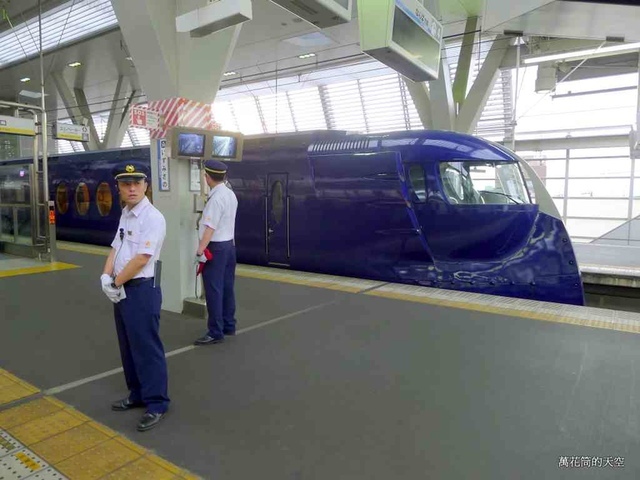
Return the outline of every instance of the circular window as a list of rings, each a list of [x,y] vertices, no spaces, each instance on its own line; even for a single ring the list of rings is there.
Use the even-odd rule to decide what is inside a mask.
[[[109,186],[106,182],[102,182],[98,187],[96,193],[96,202],[100,215],[104,217],[108,215],[112,209],[113,199],[111,190]]]
[[[276,181],[272,186],[271,195],[271,210],[273,219],[276,224],[281,223],[284,209],[283,200],[283,186],[280,181]]]
[[[56,201],[57,209],[59,214],[65,214],[68,210],[69,204],[68,193],[68,189],[65,183],[61,183],[57,185],[56,194]]]
[[[86,215],[88,212],[90,204],[90,199],[88,186],[83,182],[77,186],[75,194],[75,199],[76,209],[79,215]]]

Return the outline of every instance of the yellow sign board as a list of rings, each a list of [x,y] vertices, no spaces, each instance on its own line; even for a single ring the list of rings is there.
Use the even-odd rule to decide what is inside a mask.
[[[28,136],[36,136],[36,131],[34,119],[26,119],[8,116],[0,116],[0,133]]]
[[[83,125],[65,124],[56,122],[54,125],[54,129],[53,134],[54,138],[59,139],[74,141],[87,142],[89,141],[89,127]]]

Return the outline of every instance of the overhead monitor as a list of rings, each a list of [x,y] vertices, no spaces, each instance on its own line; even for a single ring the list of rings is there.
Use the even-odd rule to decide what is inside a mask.
[[[240,161],[242,156],[243,142],[243,135],[237,132],[233,132],[216,130],[209,130],[185,127],[173,127],[171,135],[171,157],[179,159],[208,159],[212,158],[227,161]]]
[[[358,0],[358,15],[360,34],[360,43],[362,51],[392,68],[409,79],[417,82],[430,81],[438,78],[441,50],[443,28],[439,21],[417,0],[380,0],[373,2],[369,0]]]
[[[218,135],[214,134],[213,138],[212,153],[212,157],[227,158],[235,158],[237,150],[237,140],[234,136]]]
[[[205,134],[181,132],[177,136],[178,148],[177,150],[178,156],[185,157],[191,157],[204,158],[205,154]]]

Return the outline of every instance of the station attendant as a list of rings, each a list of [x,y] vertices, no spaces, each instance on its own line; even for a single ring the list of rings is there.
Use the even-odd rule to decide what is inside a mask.
[[[145,195],[148,185],[148,168],[139,162],[121,163],[114,171],[120,198],[127,205],[123,209],[116,235],[111,245],[112,249],[106,261],[101,279],[103,291],[113,303],[116,328],[126,383],[129,393],[128,397],[111,404],[114,411],[124,411],[136,408],[147,408],[137,425],[137,430],[146,431],[156,426],[166,414],[169,404],[167,370],[164,348],[159,335],[159,325],[162,297],[160,283],[161,265],[158,261],[166,232],[166,222],[160,211],[153,206]]]
[[[206,262],[202,271],[208,316],[208,332],[194,342],[197,346],[224,342],[225,335],[235,335],[236,329],[234,284],[235,280],[236,254],[234,239],[236,214],[238,202],[234,192],[224,184],[228,166],[217,160],[209,160],[205,162],[204,177],[210,189],[199,226],[199,243],[196,253],[198,259],[203,260],[204,249],[208,249],[213,258]]]

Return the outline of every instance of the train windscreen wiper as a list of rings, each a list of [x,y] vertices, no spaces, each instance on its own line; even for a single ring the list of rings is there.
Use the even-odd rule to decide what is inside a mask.
[[[513,202],[515,204],[523,204],[524,202],[508,194],[501,192],[484,190],[480,190],[479,193],[485,193],[498,195],[503,196],[507,198]]]

